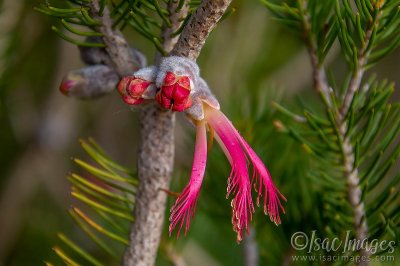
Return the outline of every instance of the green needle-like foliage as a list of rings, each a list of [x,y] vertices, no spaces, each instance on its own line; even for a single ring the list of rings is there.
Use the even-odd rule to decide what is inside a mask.
[[[78,37],[79,36],[87,37],[88,36],[103,36],[96,29],[97,26],[101,25],[101,22],[94,19],[91,11],[88,5],[90,1],[84,0],[70,0],[64,2],[64,7],[55,7],[49,2],[44,3],[34,8],[38,11],[49,16],[55,17],[60,20],[61,27],[66,28],[64,29],[70,33],[66,33],[57,26],[52,26],[52,30],[63,39],[80,46],[99,47],[104,47],[104,44],[87,42]],[[105,6],[105,1],[102,1],[102,11]],[[88,28],[88,30],[82,30],[82,26]]]
[[[150,41],[162,54],[166,54],[161,45],[163,41],[161,36],[162,26],[171,27],[172,23],[167,8],[168,1],[154,0],[104,0],[100,1],[100,8],[98,13],[91,10],[91,0],[67,0],[62,7],[55,1],[54,6],[50,0],[38,6],[36,10],[45,14],[56,18],[60,20],[59,26],[52,26],[52,29],[62,38],[72,43],[80,46],[99,47],[104,47],[104,44],[88,42],[82,37],[93,36],[103,36],[96,28],[102,24],[94,17],[102,17],[104,12],[105,8],[109,9],[114,28],[122,30],[128,26]],[[190,9],[188,16],[184,19],[185,23],[188,20],[192,12],[200,3],[200,1],[191,1],[189,5]],[[182,8],[185,1],[179,0],[177,12]],[[179,34],[184,26],[184,22],[180,29],[171,34],[174,36]]]
[[[362,223],[369,225],[364,229],[370,239],[400,240],[400,207],[399,184],[400,174],[392,171],[400,155],[398,142],[400,129],[400,105],[392,99],[394,84],[371,77],[365,78],[365,72],[400,45],[400,0],[284,0],[260,0],[273,13],[277,21],[287,26],[303,39],[309,53],[313,70],[314,85],[320,101],[318,106],[303,102],[300,113],[288,109],[279,103],[272,104],[284,118],[275,122],[275,127],[295,141],[283,149],[268,138],[273,132],[272,126],[266,126],[266,121],[271,122],[273,114],[259,102],[263,95],[240,97],[240,107],[231,112],[240,112],[239,119],[233,119],[239,130],[263,158],[273,157],[271,151],[280,150],[282,159],[273,159],[283,175],[298,177],[294,180],[282,181],[283,191],[289,200],[282,226],[272,235],[264,224],[265,217],[255,219],[256,239],[262,243],[268,237],[268,243],[275,242],[266,255],[262,248],[259,255],[268,256],[294,252],[290,245],[290,235],[299,230],[316,230],[320,237],[345,237],[348,230],[355,239]],[[93,254],[80,248],[77,242],[62,234],[58,234],[63,247],[54,247],[55,252],[66,265],[105,265],[104,261],[120,262],[123,248],[128,245],[129,223],[134,221],[133,211],[137,182],[132,172],[112,161],[93,140],[81,142],[83,148],[97,165],[87,163],[79,159],[74,159],[75,163],[85,171],[85,175],[73,173],[67,177],[72,184],[71,195],[86,207],[72,207],[69,213],[85,234],[104,251],[104,255]],[[58,19],[59,23],[51,28],[61,37],[79,46],[104,47],[103,43],[89,43],[86,38],[91,36],[100,37],[101,18],[108,9],[115,30],[131,28],[152,43],[163,55],[161,31],[163,27],[171,27],[170,15],[167,6],[170,1],[154,0],[102,0],[98,11],[91,10],[91,0],[67,0],[62,6],[56,1],[47,1],[36,8],[40,12]],[[334,47],[339,49],[348,68],[348,74],[344,79],[332,72],[333,78],[326,78],[330,72],[326,59]],[[224,220],[231,214],[223,206],[217,193],[207,193],[204,209],[216,220]],[[227,171],[220,163],[226,160],[222,153],[212,152],[207,175],[225,176]],[[202,1],[190,1],[190,11],[183,24],[172,36],[179,35],[194,10]],[[204,181],[217,191],[224,191],[225,183],[209,178]],[[296,141],[307,155],[303,158],[291,151],[296,147]],[[362,206],[362,221],[356,221],[354,215],[358,206]],[[360,191],[356,204],[350,200],[356,188]],[[184,0],[179,0],[177,11],[184,5]],[[283,258],[275,259],[273,264],[281,264]],[[356,178],[355,185],[349,181]]]
[[[400,107],[398,103],[394,104],[388,102],[393,93],[393,84],[371,82],[371,86],[367,93],[357,93],[348,115],[348,128],[347,135],[355,149],[355,155],[354,168],[359,169],[361,178],[361,186],[365,188],[362,196],[367,205],[367,214],[370,219],[376,221],[383,209],[391,217],[398,214],[393,207],[397,206],[399,201],[398,192],[398,182],[399,175],[386,175],[399,157],[400,153],[399,146],[393,148],[399,135],[400,129],[399,117]],[[335,232],[341,231],[347,220],[352,220],[346,215],[351,216],[351,207],[347,205],[347,190],[346,179],[342,177],[341,162],[341,150],[339,130],[329,110],[323,115],[317,114],[305,108],[304,113],[305,121],[295,125],[286,125],[286,132],[302,144],[306,151],[315,157],[315,171],[309,175],[312,181],[320,185],[325,192],[324,196],[327,221],[334,219],[339,221],[330,225],[335,227]],[[286,115],[290,112],[280,105],[278,109],[284,109]],[[371,233],[378,229],[374,226],[370,226]],[[385,222],[382,226],[387,226]]]
[[[262,0],[279,21],[291,27],[298,35],[303,37],[309,52],[313,69],[314,84],[322,103],[317,111],[304,104],[302,114],[297,114],[276,103],[275,108],[295,121],[279,125],[279,129],[300,143],[306,152],[312,156],[312,170],[308,175],[308,181],[315,184],[315,189],[321,193],[319,210],[320,216],[318,234],[327,237],[345,237],[346,231],[351,231],[353,238],[361,237],[356,233],[363,229],[370,239],[381,239],[398,240],[400,235],[399,197],[399,174],[393,174],[393,167],[400,157],[400,147],[397,143],[400,131],[400,116],[399,103],[392,100],[394,84],[371,77],[365,81],[365,71],[394,50],[400,45],[399,17],[400,4],[398,0],[386,1],[372,0],[362,1],[338,0],[320,1],[316,0],[278,1]],[[327,79],[325,58],[337,40],[349,69],[348,77],[340,85],[336,85],[338,78]],[[355,221],[359,206],[363,208],[361,221]],[[361,191],[357,203],[351,202],[357,191]]]
[[[72,240],[62,233],[58,234],[61,244],[53,248],[54,251],[62,261],[68,265],[94,265],[99,266],[111,261],[117,264],[121,261],[123,247],[129,245],[129,224],[134,221],[133,212],[135,201],[136,188],[138,183],[134,173],[116,163],[109,157],[103,151],[94,140],[90,139],[87,141],[81,140],[80,142],[83,149],[95,163],[95,164],[85,162],[74,157],[73,161],[84,171],[81,173],[70,173],[67,177],[72,185],[70,194],[80,202],[77,206],[72,206],[69,213],[72,218],[89,239],[103,251],[101,258],[82,249],[80,243]]]

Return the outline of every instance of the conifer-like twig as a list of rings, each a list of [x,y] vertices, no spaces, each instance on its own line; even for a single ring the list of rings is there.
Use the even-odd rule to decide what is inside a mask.
[[[331,106],[330,94],[329,89],[330,91],[329,85],[326,79],[326,72],[323,64],[319,60],[317,53],[317,47],[316,42],[311,33],[311,24],[309,15],[307,12],[307,1],[300,1],[300,8],[302,15],[302,20],[303,32],[312,67],[313,81],[314,87],[327,104],[329,106]]]
[[[350,139],[346,134],[348,130],[347,122],[345,118],[353,101],[356,91],[360,88],[362,79],[365,71],[365,65],[367,64],[369,52],[367,48],[371,39],[374,25],[379,19],[379,12],[378,15],[367,30],[365,36],[364,43],[359,53],[359,57],[356,63],[355,69],[356,69],[351,79],[345,95],[343,101],[340,111],[336,113],[336,120],[338,125],[340,137],[342,138],[342,146],[343,158],[344,174],[346,178],[348,187],[348,198],[353,210],[353,221],[355,229],[356,239],[362,241],[368,238],[368,225],[366,217],[366,212],[364,203],[362,199],[362,190],[360,186],[360,179],[358,167],[354,167],[355,155],[355,151]],[[361,248],[360,253],[364,258],[369,258],[369,251]],[[359,263],[359,265],[370,265],[369,261],[366,260]]]
[[[364,43],[359,52],[359,56],[355,66],[355,70],[348,87],[344,96],[343,102],[339,110],[333,110],[329,89],[329,85],[326,76],[323,63],[318,60],[317,50],[315,41],[312,36],[311,31],[311,26],[305,1],[301,1],[302,16],[304,33],[313,71],[314,87],[321,95],[325,104],[327,109],[334,111],[336,125],[338,129],[338,136],[341,147],[344,178],[347,180],[348,192],[348,200],[353,210],[353,221],[356,239],[361,242],[368,238],[368,227],[365,207],[362,198],[362,190],[360,186],[360,180],[359,171],[354,163],[355,159],[354,148],[347,133],[348,129],[347,122],[345,118],[352,102],[356,92],[360,87],[362,78],[364,74],[369,52],[367,48],[369,44],[372,35],[374,24],[377,23],[378,17],[371,23],[371,27],[366,31]],[[366,258],[368,258],[370,253],[365,249],[360,249],[360,254]],[[369,265],[368,259],[366,260],[359,263],[359,265]]]

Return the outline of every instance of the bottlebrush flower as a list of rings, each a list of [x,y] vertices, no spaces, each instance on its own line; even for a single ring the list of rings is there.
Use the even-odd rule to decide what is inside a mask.
[[[284,196],[277,190],[266,167],[254,151],[234,127],[230,120],[220,111],[219,103],[210,91],[206,82],[199,77],[195,92],[192,97],[194,105],[185,112],[196,126],[196,141],[195,152],[190,180],[188,184],[178,198],[171,210],[169,233],[171,234],[174,228],[178,227],[178,236],[185,223],[185,235],[189,228],[191,218],[193,218],[206,166],[207,153],[206,132],[207,127],[216,133],[215,137],[230,162],[232,169],[228,180],[227,197],[234,196],[231,203],[232,209],[232,218],[233,228],[237,235],[237,241],[240,242],[243,236],[243,231],[248,231],[248,224],[252,217],[254,211],[254,207],[251,194],[252,183],[258,194],[256,202],[259,205],[261,197],[264,197],[263,201],[264,211],[276,225],[280,224],[279,212],[284,210],[280,202],[280,199],[286,200]],[[253,172],[250,179],[249,170],[250,163]]]
[[[169,231],[170,235],[176,227],[178,237],[183,227],[185,235],[189,228],[191,220],[194,216],[201,186],[205,172],[207,156],[207,128],[213,136],[214,131],[215,137],[229,161],[232,168],[228,179],[227,198],[231,197],[233,230],[237,233],[237,241],[241,242],[244,232],[248,231],[248,226],[254,211],[254,206],[252,198],[252,186],[258,194],[256,202],[258,206],[262,197],[265,214],[277,225],[281,223],[279,212],[285,212],[280,200],[285,198],[276,188],[267,169],[259,157],[239,133],[228,118],[220,110],[220,106],[218,101],[211,92],[207,84],[199,75],[199,68],[195,62],[186,58],[172,56],[163,59],[158,69],[153,67],[153,71],[158,73],[141,79],[152,85],[155,77],[155,85],[158,89],[157,93],[154,93],[156,89],[152,89],[149,98],[155,96],[155,100],[162,106],[173,111],[184,111],[196,127],[196,140],[193,164],[189,182],[177,199],[171,210]],[[121,87],[126,90],[128,83],[121,81]],[[143,97],[141,86],[136,99]],[[134,77],[139,78],[135,72]]]
[[[261,197],[264,197],[263,203],[265,212],[276,225],[280,224],[279,212],[284,210],[280,202],[280,198],[286,200],[282,194],[278,191],[274,184],[268,171],[258,156],[234,127],[228,118],[218,109],[211,106],[203,101],[203,107],[204,117],[201,121],[193,120],[197,127],[196,144],[192,172],[189,183],[180,195],[171,210],[170,224],[169,231],[171,235],[174,228],[178,227],[178,236],[185,223],[185,235],[190,225],[190,219],[193,218],[205,170],[207,153],[206,132],[206,126],[215,131],[217,140],[231,164],[232,169],[228,180],[227,197],[234,196],[231,202],[232,210],[232,218],[233,228],[237,235],[237,241],[240,242],[243,236],[243,231],[248,231],[248,224],[252,217],[254,211],[254,207],[251,194],[252,183],[258,193],[256,204],[259,205]],[[249,170],[249,164],[251,164],[253,172],[250,179]]]
[[[122,78],[118,85],[118,90],[121,95],[124,102],[130,105],[137,105],[143,103],[147,99],[153,99],[156,91],[156,88],[154,83],[155,75],[157,72],[157,67],[147,67],[140,70],[136,72],[131,76],[126,76]]]

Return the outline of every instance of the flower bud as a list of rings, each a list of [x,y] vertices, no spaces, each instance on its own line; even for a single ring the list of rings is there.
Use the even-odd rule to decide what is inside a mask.
[[[67,96],[71,97],[75,97],[83,99],[90,99],[99,97],[104,95],[114,90],[115,87],[118,82],[119,78],[116,72],[111,68],[107,66],[103,65],[96,65],[90,66],[69,72],[64,78],[61,83],[59,88],[61,93]]]
[[[122,78],[118,85],[118,90],[121,95],[124,102],[130,105],[137,105],[143,103],[147,99],[154,99],[156,92],[156,88],[154,82],[155,76],[157,72],[157,68],[153,66],[149,67],[143,68],[134,73],[130,76],[126,76]]]
[[[189,95],[196,89],[195,86],[199,77],[199,68],[195,61],[189,59],[184,57],[172,56],[168,57],[162,58],[156,78],[156,84],[159,89],[156,96],[156,101],[165,108],[175,111],[184,111],[192,105],[192,99]]]
[[[124,102],[130,105],[135,105],[140,104],[144,102],[142,95],[151,84],[151,82],[138,78],[134,76],[126,76],[119,82],[118,86],[118,90],[121,95]]]
[[[191,88],[191,84],[190,80],[188,76],[177,76],[171,72],[167,72],[164,78],[164,80],[160,90],[156,93],[156,101],[162,106],[167,109],[170,109],[174,111],[178,111],[182,112],[188,108],[192,105],[192,100],[190,97]]]

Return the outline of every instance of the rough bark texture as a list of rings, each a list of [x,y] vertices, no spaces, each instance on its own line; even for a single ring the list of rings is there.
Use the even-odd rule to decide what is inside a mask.
[[[360,186],[360,180],[358,168],[354,167],[354,162],[355,158],[354,154],[354,150],[349,138],[345,137],[347,130],[347,126],[344,121],[340,129],[340,134],[344,137],[343,146],[344,174],[346,178],[347,182],[348,190],[348,199],[351,206],[353,210],[353,220],[355,231],[356,239],[362,241],[368,238],[368,226],[366,216],[366,212],[364,203],[362,200],[362,190]],[[370,255],[367,249],[362,248],[359,252],[363,257],[368,258]],[[357,265],[370,265],[370,262],[366,261],[360,261]]]
[[[162,110],[160,106],[153,104],[143,109],[140,114],[141,137],[138,161],[138,171],[140,183],[136,198],[135,217],[135,221],[132,226],[130,237],[130,246],[126,251],[124,259],[124,265],[138,266],[147,265],[154,265],[162,231],[166,205],[167,194],[159,189],[162,188],[169,189],[170,179],[173,171],[174,149],[174,136],[175,114],[169,111]]]
[[[356,240],[363,241],[368,238],[368,228],[365,205],[362,199],[362,190],[360,184],[360,177],[358,168],[354,166],[355,155],[354,148],[347,133],[348,127],[345,117],[353,100],[355,92],[360,88],[362,78],[364,74],[364,68],[366,61],[366,55],[364,55],[364,51],[362,51],[363,56],[360,57],[358,61],[358,69],[351,80],[343,101],[340,111],[336,116],[336,119],[338,123],[339,133],[342,139],[342,143],[344,174],[347,182],[348,194],[348,199],[353,211],[353,221]],[[370,254],[367,249],[361,248],[358,252],[365,258],[369,258]],[[371,265],[369,261],[360,260],[356,265],[365,266]],[[371,33],[367,33],[367,42],[371,36]]]
[[[161,188],[168,189],[170,186],[170,182],[173,169],[174,155],[174,138],[175,114],[171,111],[162,109],[159,105],[151,104],[141,110],[140,117],[141,137],[138,161],[138,171],[140,183],[136,199],[135,216],[135,222],[132,226],[130,237],[130,246],[125,252],[123,265],[136,266],[154,265],[165,219],[165,214],[167,194],[159,189]],[[179,36],[171,37],[171,34],[178,30],[188,11],[188,6],[186,5],[178,12],[174,12],[178,4],[171,1],[168,8],[172,14],[170,18],[172,23],[172,27],[164,26],[162,36],[164,40],[163,44],[163,48],[166,52],[170,52],[176,44]],[[155,60],[155,64],[158,64],[162,55],[158,54]]]
[[[207,0],[202,2],[188,22],[181,34],[178,42],[171,53],[171,54],[179,56],[187,57],[195,61],[198,56],[201,50],[204,45],[206,40],[210,33],[214,28],[223,15],[230,4],[231,0]]]

